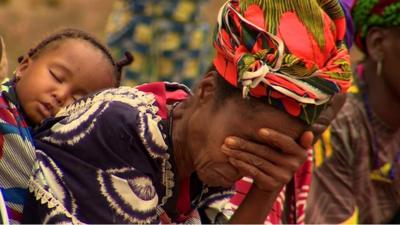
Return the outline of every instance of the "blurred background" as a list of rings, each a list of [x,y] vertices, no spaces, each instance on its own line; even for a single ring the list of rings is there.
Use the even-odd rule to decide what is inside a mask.
[[[0,35],[3,36],[7,50],[10,72],[17,66],[17,58],[24,53],[47,35],[58,28],[69,27],[81,28],[91,33],[104,40],[104,29],[107,19],[109,13],[114,0],[23,0],[0,0]]]
[[[18,56],[23,55],[31,47],[44,38],[50,33],[58,29],[63,28],[70,27],[82,29],[94,35],[102,41],[106,43],[106,25],[114,4],[119,0],[0,0],[0,36],[3,37],[6,48],[8,63],[8,75],[10,75],[17,65],[17,60]],[[200,15],[200,21],[210,23],[211,31],[215,23],[217,12],[224,0],[211,0],[207,3],[202,5],[202,9]],[[353,51],[352,56],[353,60],[358,60],[361,56],[357,51]],[[209,36],[207,40],[211,40]]]
[[[17,65],[17,58],[28,50],[28,48],[34,45],[48,34],[60,28],[71,27],[82,29],[94,35],[105,43],[105,29],[107,21],[113,5],[118,0],[0,0],[0,35],[3,36],[6,47],[9,64],[10,74]],[[203,6],[207,9],[202,10],[202,20],[209,22],[215,18],[219,7],[223,2],[223,0],[213,0]]]

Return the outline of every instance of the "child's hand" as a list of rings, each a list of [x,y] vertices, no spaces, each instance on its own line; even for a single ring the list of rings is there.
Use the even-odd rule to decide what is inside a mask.
[[[311,147],[313,136],[310,131],[304,133],[300,140],[300,144],[298,143],[290,137],[276,131],[268,129],[260,129],[260,130],[257,136],[257,142],[253,142],[236,137],[229,137],[225,139],[225,143],[222,147],[223,152],[228,155],[230,163],[241,173],[241,175],[250,177],[254,179],[254,182],[259,189],[265,191],[274,191],[280,188],[291,180],[294,174],[304,162],[307,158],[306,149]]]

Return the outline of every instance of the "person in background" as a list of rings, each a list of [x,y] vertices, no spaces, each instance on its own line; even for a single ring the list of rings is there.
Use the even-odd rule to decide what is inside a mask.
[[[0,35],[0,83],[1,83],[6,80],[8,73],[8,63],[6,51],[6,47],[3,39]]]
[[[400,208],[400,94],[399,64],[398,60],[400,56],[400,0],[360,0],[355,3],[352,13],[356,30],[355,42],[365,55],[364,60],[357,65],[353,93],[348,94],[346,103],[328,130],[323,134],[316,147],[316,167],[313,177],[310,196],[308,200],[309,207],[306,214],[306,223],[399,223],[398,216]],[[397,212],[397,222],[395,219]]]
[[[210,29],[208,24],[199,20],[202,5],[208,2],[203,0],[120,0],[115,3],[106,28],[106,32],[108,35],[108,44],[115,56],[121,56],[126,51],[130,51],[134,56],[136,63],[127,68],[122,84],[132,86],[153,81],[173,81],[182,83],[190,87],[199,78],[198,74],[203,74],[207,71],[212,54],[212,47],[209,40],[210,36]]]
[[[351,82],[351,72],[348,52],[343,40],[346,30],[344,14],[337,1],[322,2],[315,0],[306,1],[281,0],[269,1],[231,0],[222,5],[213,41],[217,54],[210,69],[198,83],[192,94],[181,85],[161,82],[146,84],[136,88],[124,87],[104,91],[86,98],[69,107],[56,118],[43,126],[35,138],[37,143],[35,171],[30,183],[29,214],[24,223],[196,223],[263,223],[282,188],[288,183],[307,157],[306,148],[311,148],[312,136],[310,127],[325,109],[335,94],[346,92]],[[232,185],[244,176],[251,178],[255,181],[234,214],[228,203],[232,194]]]
[[[12,79],[2,85],[0,97],[0,188],[6,203],[9,218],[11,223],[19,223],[22,217],[24,203],[28,192],[27,188],[29,178],[32,174],[35,155],[31,131],[46,119],[55,116],[61,108],[90,93],[103,89],[117,86],[120,78],[120,71],[123,65],[115,62],[106,48],[91,35],[79,30],[71,29],[66,29],[54,33],[42,40],[38,45],[31,49],[23,56],[18,59],[19,64]]]

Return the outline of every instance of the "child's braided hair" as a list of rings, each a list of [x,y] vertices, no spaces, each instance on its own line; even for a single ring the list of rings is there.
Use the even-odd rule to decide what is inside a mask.
[[[40,42],[37,46],[33,48],[28,51],[27,56],[33,59],[37,58],[49,45],[58,42],[68,39],[78,39],[83,40],[89,43],[93,46],[101,51],[106,57],[115,69],[115,77],[117,82],[116,86],[119,86],[120,84],[122,73],[122,68],[132,63],[134,59],[132,55],[128,52],[125,52],[125,58],[121,59],[120,61],[116,62],[107,48],[103,44],[90,34],[78,29],[67,28],[69,29],[63,29],[57,32],[52,34]],[[24,56],[20,56],[17,61],[20,63],[24,60]]]

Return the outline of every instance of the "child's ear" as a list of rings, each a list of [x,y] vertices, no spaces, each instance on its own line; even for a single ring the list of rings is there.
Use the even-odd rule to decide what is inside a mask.
[[[15,74],[17,79],[20,79],[28,68],[29,68],[29,64],[30,65],[32,60],[28,56],[24,56],[21,60],[19,60],[20,62],[16,70]]]

